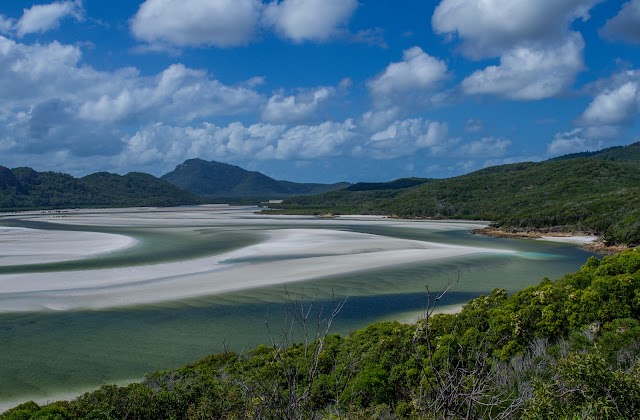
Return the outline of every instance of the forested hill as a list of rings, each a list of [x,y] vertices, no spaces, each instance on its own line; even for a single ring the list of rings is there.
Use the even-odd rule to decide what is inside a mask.
[[[604,149],[597,151],[583,152],[565,155],[551,159],[552,160],[564,160],[585,157],[589,157],[597,159],[620,161],[640,162],[640,141],[627,146],[617,146]]]
[[[374,213],[411,217],[454,218],[493,220],[498,227],[521,229],[553,229],[569,231],[586,231],[603,235],[607,241],[614,243],[640,244],[640,143],[629,146],[605,150],[587,157],[570,158],[535,163],[529,162],[491,167],[462,176],[432,181],[406,190],[393,190],[356,192],[342,191],[309,197],[297,197],[286,200],[281,207],[290,212]]]
[[[591,257],[581,269],[556,281],[544,280],[537,286],[510,295],[499,289],[468,302],[459,314],[432,315],[411,325],[394,322],[379,322],[344,337],[322,333],[327,323],[308,325],[292,312],[291,319],[301,320],[299,324],[284,324],[283,331],[300,330],[308,331],[308,342],[292,343],[287,335],[275,344],[239,354],[228,352],[209,356],[191,365],[150,375],[142,382],[122,387],[108,385],[70,401],[55,402],[43,407],[27,402],[0,415],[0,419],[157,419],[324,418],[357,419],[431,418],[576,419],[640,419],[640,250],[632,250],[601,260]],[[299,311],[297,303],[291,311]]]
[[[104,172],[77,178],[67,174],[52,172],[38,172],[30,168],[20,168],[10,169],[0,166],[0,208],[5,210],[41,208],[86,207],[169,206],[202,203],[202,199],[190,193],[183,191],[171,184],[148,174],[134,172],[123,176]]]
[[[186,191],[212,199],[236,198],[271,199],[276,199],[288,197],[294,195],[319,194],[328,191],[342,189],[348,187],[349,183],[326,184],[300,183],[276,180],[256,171],[248,171],[240,167],[214,161],[208,162],[201,159],[190,159],[177,166],[175,170],[160,177]]]
[[[390,190],[395,190],[409,188],[424,184],[433,181],[433,179],[412,177],[413,178],[402,178],[391,181],[374,183],[362,182],[354,184],[345,189],[348,191],[367,191]]]

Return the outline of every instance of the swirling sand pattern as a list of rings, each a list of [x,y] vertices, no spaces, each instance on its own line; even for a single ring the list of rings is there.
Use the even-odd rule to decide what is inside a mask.
[[[426,283],[433,289],[460,275],[460,283],[446,296],[442,306],[454,307],[496,287],[516,290],[539,282],[543,276],[554,278],[577,269],[590,254],[573,245],[541,241],[490,238],[468,234],[484,223],[452,221],[405,221],[373,217],[342,217],[335,219],[256,215],[253,207],[202,206],[186,208],[158,209],[79,210],[50,214],[35,212],[0,217],[2,226],[38,229],[45,235],[56,234],[55,253],[68,254],[70,242],[78,251],[72,260],[47,260],[42,257],[43,244],[31,243],[25,234],[19,259],[6,253],[0,265],[0,395],[0,408],[31,399],[41,402],[74,395],[106,383],[134,380],[154,370],[176,367],[225,348],[241,352],[268,341],[265,319],[276,329],[284,317],[284,285],[297,298],[308,300],[317,294],[316,308],[331,305],[332,295],[339,299],[349,296],[331,330],[342,334],[380,320],[412,320],[423,306]],[[127,249],[117,249],[112,234],[136,239]],[[105,252],[97,255],[88,238],[95,233],[106,236],[98,236]]]

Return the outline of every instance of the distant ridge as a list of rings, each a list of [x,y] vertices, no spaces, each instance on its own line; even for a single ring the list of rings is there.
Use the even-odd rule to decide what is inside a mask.
[[[627,146],[610,148],[599,151],[569,155],[542,162],[526,162],[490,167],[457,177],[435,180],[410,188],[400,190],[362,191],[338,191],[315,196],[290,198],[277,206],[286,212],[301,213],[352,213],[385,214],[408,218],[460,218],[493,221],[496,227],[514,231],[541,230],[588,232],[602,235],[607,243],[636,245],[640,244],[640,142]]]
[[[569,154],[550,159],[551,161],[566,160],[578,158],[586,158],[586,157],[605,160],[640,162],[640,142],[636,142],[626,146],[616,146],[595,151],[591,151]]]
[[[391,181],[385,182],[367,183],[363,182],[354,184],[345,189],[349,191],[367,191],[390,190],[395,190],[414,187],[420,185],[433,181],[433,179],[412,177],[413,178],[402,178]]]
[[[116,207],[139,206],[171,206],[203,203],[202,199],[190,193],[183,191],[171,184],[148,174],[133,172],[123,176],[104,172],[97,173],[80,178],[76,178],[70,175],[56,172],[39,172],[27,167],[11,169],[0,166],[0,209],[19,209],[82,207]]]
[[[209,199],[239,198],[248,199],[278,199],[296,195],[317,194],[349,187],[349,183],[324,184],[306,183],[298,183],[286,181],[278,181],[259,172],[246,170],[237,166],[213,161],[209,162],[201,159],[190,159],[176,167],[174,171],[162,176],[161,179],[169,182],[182,189]]]

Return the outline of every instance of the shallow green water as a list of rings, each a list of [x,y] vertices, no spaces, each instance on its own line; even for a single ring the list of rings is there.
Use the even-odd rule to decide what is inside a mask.
[[[152,371],[176,367],[225,348],[243,352],[269,340],[265,320],[276,330],[285,317],[285,286],[271,286],[184,301],[110,310],[0,314],[0,402],[5,404],[27,398],[45,399],[71,392],[79,392],[105,383],[137,379]],[[471,235],[464,230],[439,231],[344,223],[338,229],[408,239],[511,250],[516,254],[479,254],[341,275],[288,285],[287,290],[297,296],[304,295],[307,302],[316,295],[316,307],[331,308],[332,296],[336,299],[349,298],[333,324],[333,332],[345,333],[379,320],[395,320],[422,309],[425,302],[425,284],[436,289],[455,277],[460,279],[443,304],[463,303],[476,296],[498,287],[513,291],[537,283],[544,277],[556,278],[565,273],[575,271],[591,254],[569,245],[529,240],[497,239]],[[259,241],[262,229],[292,228],[287,224],[267,221],[263,224],[216,226],[212,224],[194,227],[161,229],[157,226],[138,228],[106,227],[74,227],[74,229],[126,234],[141,239],[136,249],[86,260],[65,263],[4,267],[0,273],[104,267],[126,266],[134,262],[189,258],[223,252]],[[327,224],[310,221],[303,228],[327,228]],[[291,263],[305,264],[303,256]]]

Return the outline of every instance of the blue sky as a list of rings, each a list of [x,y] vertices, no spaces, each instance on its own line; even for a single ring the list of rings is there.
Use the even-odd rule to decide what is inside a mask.
[[[236,164],[281,179],[318,182],[387,180],[402,177],[449,177],[496,164],[545,159],[559,155],[640,141],[640,0],[431,0],[157,0],[135,1],[72,0],[52,2],[5,1],[0,4],[0,164],[9,167],[24,166],[81,175],[103,170],[120,173],[142,171],[161,176],[189,157]]]

